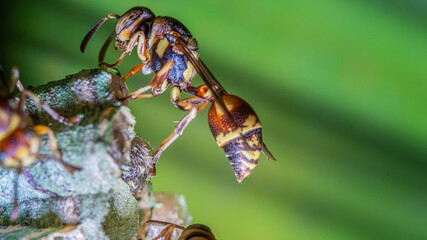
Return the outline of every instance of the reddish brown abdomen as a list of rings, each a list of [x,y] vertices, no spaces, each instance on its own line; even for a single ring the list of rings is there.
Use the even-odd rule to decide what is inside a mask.
[[[15,109],[11,107],[9,101],[3,101],[1,102],[0,103],[0,141],[5,138],[19,127],[20,123],[22,120],[19,114]]]
[[[235,124],[227,117],[217,103],[212,104],[209,110],[208,117],[209,125],[212,133],[219,147],[223,148],[228,159],[234,170],[237,180],[240,182],[253,171],[258,161],[262,145],[262,137],[261,124],[256,114],[247,102],[236,96],[227,94],[222,96],[225,105],[235,123]]]
[[[186,228],[181,234],[179,238],[179,240],[215,240],[215,238],[210,228],[204,225],[200,224],[193,224]]]

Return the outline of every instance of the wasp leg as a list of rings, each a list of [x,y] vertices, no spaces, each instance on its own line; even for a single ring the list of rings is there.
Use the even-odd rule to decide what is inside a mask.
[[[143,70],[141,69],[145,66],[144,65],[142,62],[141,64],[139,64],[133,67],[123,78],[123,79],[125,82],[128,78],[133,76],[137,74]]]
[[[207,107],[209,102],[207,99],[196,96],[187,98],[187,99],[180,100],[180,91],[178,87],[175,87],[171,92],[171,99],[175,106],[185,111],[189,111],[189,113],[180,120],[176,126],[173,133],[168,136],[160,145],[158,149],[156,150],[154,158],[154,165],[161,155],[163,151],[179,137],[187,126],[196,116],[200,111]]]
[[[167,222],[155,220],[150,220],[145,223],[160,226],[166,226],[156,237],[151,240],[156,240],[162,238],[165,240],[170,240],[172,237],[173,232],[175,228],[177,228],[181,230],[185,230],[185,228],[179,225]]]
[[[55,193],[48,190],[43,189],[42,187],[37,184],[29,170],[27,168],[23,168],[22,171],[22,173],[25,177],[27,181],[34,189],[50,196],[51,197],[57,197],[59,196]]]
[[[35,101],[37,105],[44,109],[52,118],[61,123],[66,125],[71,126],[80,121],[80,119],[76,116],[69,119],[66,118],[60,115],[55,111],[47,105],[31,91],[25,90],[22,84],[19,79],[16,79],[16,84],[20,92],[27,96]]]
[[[63,161],[59,150],[57,144],[57,142],[55,136],[53,132],[49,127],[42,125],[35,125],[34,130],[37,134],[42,135],[47,135],[50,149],[55,155],[56,159],[61,163],[68,172],[72,173],[77,170],[81,170],[81,168],[76,167],[66,163]]]
[[[16,174],[13,187],[14,195],[14,204],[11,212],[10,219],[12,221],[16,221],[18,217],[19,213],[18,202],[18,182],[19,176],[21,173],[21,167],[18,167],[16,171]]]
[[[31,186],[36,190],[46,194],[50,196],[51,197],[55,197],[59,196],[56,193],[46,190],[42,188],[38,185],[37,184],[31,174],[27,168],[18,167],[16,171],[17,171],[17,173],[14,182],[14,203],[10,217],[11,221],[16,221],[19,215],[19,210],[18,205],[19,207],[18,200],[18,180],[20,175],[23,174],[30,185]]]
[[[162,93],[169,87],[168,76],[174,65],[174,61],[170,60],[158,71],[150,83],[150,84],[137,90],[126,97],[122,100],[130,99],[134,99],[147,98],[154,97]],[[141,94],[151,89],[152,90],[152,94]]]
[[[163,238],[165,240],[171,240],[173,233],[174,229],[175,229],[174,225],[168,224],[170,225],[168,225],[154,238],[151,240],[157,240]]]
[[[144,57],[142,56],[145,56],[145,37],[143,32],[142,31],[138,31],[129,41],[129,43],[126,48],[126,49],[121,55],[117,61],[113,64],[109,64],[105,62],[100,62],[99,64],[100,66],[113,67],[119,65],[126,55],[131,53],[136,44],[138,44],[138,55],[141,59],[141,60],[145,61]]]

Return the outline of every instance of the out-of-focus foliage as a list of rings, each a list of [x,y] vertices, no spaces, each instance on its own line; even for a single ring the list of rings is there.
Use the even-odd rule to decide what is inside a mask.
[[[1,61],[7,75],[11,65],[19,65],[24,85],[37,85],[97,65],[97,53],[116,23],[112,19],[94,35],[84,55],[79,52],[79,44],[85,34],[101,17],[110,12],[121,14],[133,6],[144,5],[159,15],[176,17],[187,26],[199,42],[201,57],[226,89],[246,99],[257,112],[264,126],[264,140],[278,161],[262,159],[252,175],[239,185],[222,150],[216,146],[208,128],[205,110],[193,121],[183,135],[164,153],[157,166],[157,177],[153,179],[154,190],[173,191],[185,195],[195,222],[208,224],[220,239],[427,239],[427,191],[427,107],[427,2],[414,0],[373,1],[361,0],[339,1],[335,0],[195,1],[164,0],[160,1],[116,1],[60,0],[30,1],[16,0],[1,3],[2,22]],[[185,114],[169,104],[169,97],[166,93],[157,98],[134,101],[131,105],[137,118],[136,130],[156,147],[172,130],[174,122]],[[128,81],[132,90],[144,85],[153,77],[138,75]],[[123,74],[140,61],[133,53],[119,67]],[[119,54],[110,48],[107,59],[112,62]]]

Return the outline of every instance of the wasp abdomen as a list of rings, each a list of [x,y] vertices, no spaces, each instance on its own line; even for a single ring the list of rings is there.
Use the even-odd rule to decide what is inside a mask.
[[[248,150],[243,141],[243,137],[237,136],[228,143],[223,147],[224,151],[232,166],[236,176],[237,180],[240,182],[247,176],[251,173],[257,164],[260,156],[261,146],[260,144],[254,144],[259,142],[258,139],[261,139],[261,127],[250,131],[244,134],[242,134],[246,140],[246,141],[250,148]]]
[[[226,107],[234,121],[230,120],[217,103],[212,104],[208,114],[209,125],[212,133],[219,147],[223,148],[228,159],[234,170],[237,180],[240,182],[253,171],[258,161],[262,147],[262,137],[261,124],[257,116],[249,104],[242,99],[233,95],[225,94],[222,97]]]
[[[205,225],[199,224],[193,224],[186,228],[181,234],[179,238],[179,240],[215,240],[215,238],[210,228]]]

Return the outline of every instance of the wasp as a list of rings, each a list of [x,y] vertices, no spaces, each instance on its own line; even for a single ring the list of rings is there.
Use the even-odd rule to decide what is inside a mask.
[[[199,57],[198,43],[187,28],[179,21],[171,17],[156,16],[150,9],[143,7],[135,7],[120,15],[111,13],[104,16],[86,35],[82,41],[80,49],[83,53],[92,36],[107,19],[118,19],[114,30],[102,47],[98,58],[100,66],[113,67],[119,65],[126,55],[131,53],[135,47],[139,58],[142,62],[131,69],[123,78],[125,80],[138,73],[149,74],[154,72],[155,76],[148,85],[130,94],[126,99],[134,99],[155,97],[171,87],[171,101],[177,108],[189,112],[177,124],[172,134],[167,137],[160,145],[155,154],[155,163],[166,148],[182,134],[185,128],[198,113],[212,103],[208,113],[208,120],[211,131],[219,147],[223,148],[234,170],[237,180],[240,182],[252,172],[258,161],[261,152],[269,159],[275,159],[262,141],[262,127],[258,117],[248,103],[239,97],[228,93],[224,89]],[[115,49],[123,52],[115,63],[109,64],[104,62],[105,53],[109,45],[115,37]],[[197,87],[192,85],[192,80],[197,71],[204,83]],[[193,96],[184,99],[180,99],[183,91]]]
[[[32,99],[54,119],[59,122],[67,125],[71,125],[77,122],[78,118],[74,117],[70,119],[64,118],[47,105],[33,93],[24,89],[19,79],[19,72],[17,68],[13,66],[10,80],[6,80],[3,76],[3,73],[0,68],[0,112],[0,167],[6,169],[16,169],[17,173],[14,185],[14,205],[12,210],[10,219],[13,221],[17,219],[18,215],[18,205],[17,201],[18,197],[17,184],[18,176],[23,173],[27,178],[28,182],[36,189],[42,192],[52,195],[52,193],[37,186],[33,179],[25,169],[34,163],[39,156],[39,151],[41,143],[41,135],[47,135],[49,142],[49,146],[56,159],[61,163],[68,172],[72,173],[80,168],[72,166],[62,161],[61,155],[57,145],[53,131],[48,127],[43,125],[29,126],[26,120],[26,116],[24,110],[24,95]],[[17,103],[12,94],[16,84],[21,93]]]
[[[156,240],[162,238],[165,240],[171,240],[173,233],[176,228],[182,230],[182,232],[177,240],[216,240],[211,230],[208,226],[201,224],[192,224],[186,228],[179,225],[167,222],[155,220],[150,220],[145,223],[149,224],[161,226],[165,226],[165,228],[154,238],[151,240]]]

